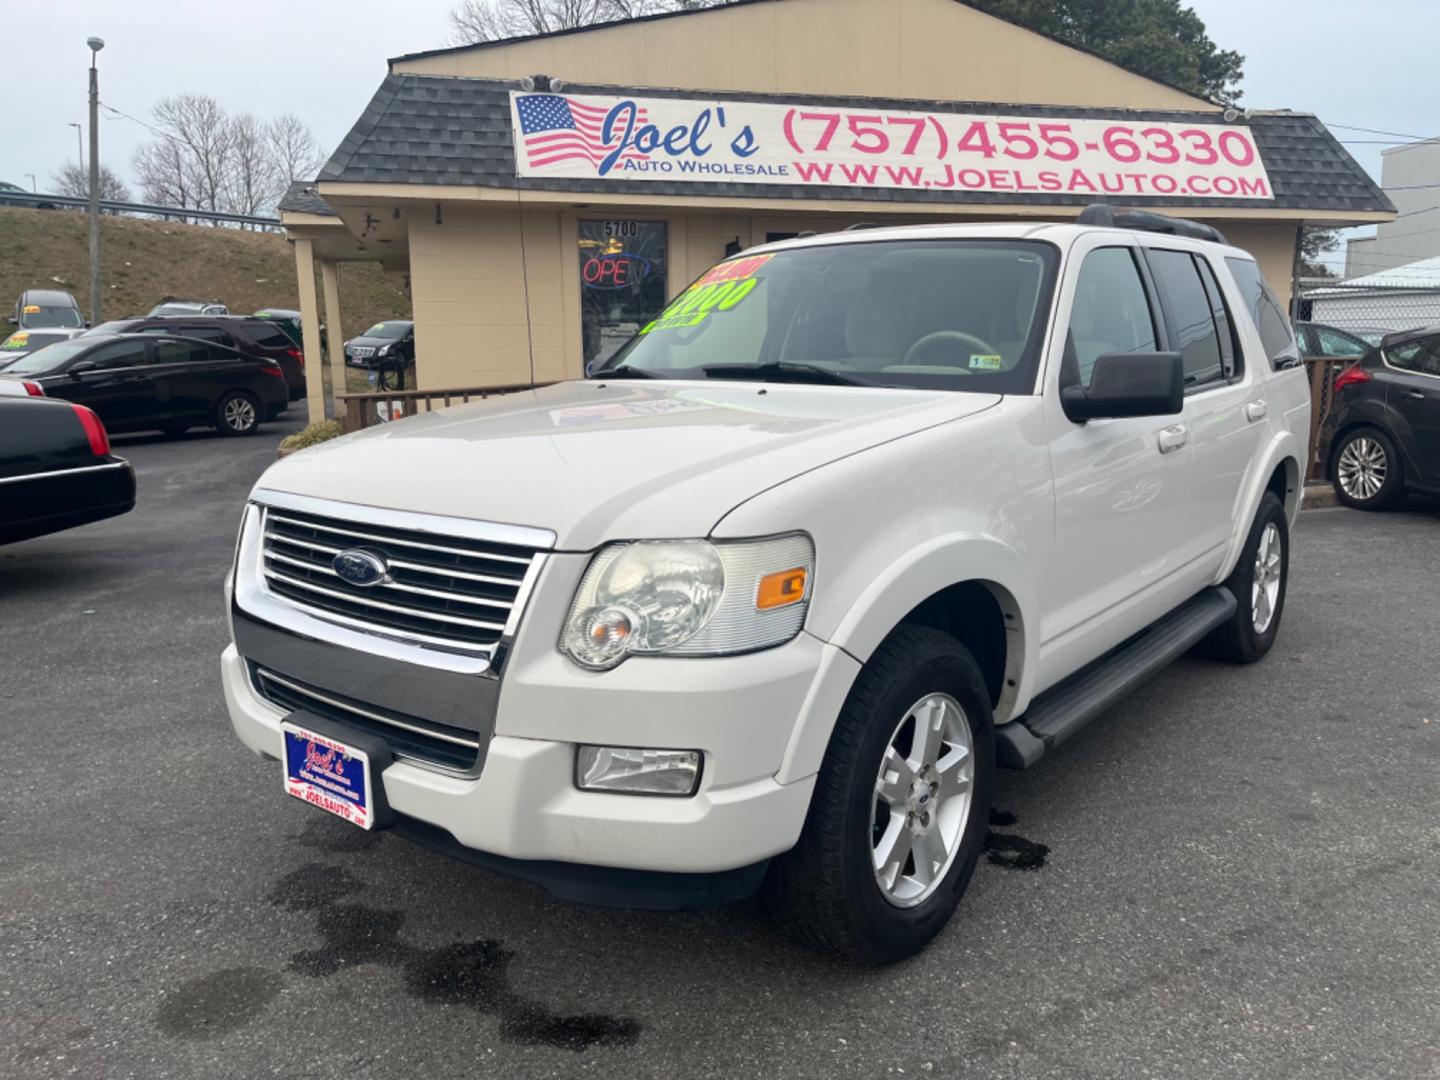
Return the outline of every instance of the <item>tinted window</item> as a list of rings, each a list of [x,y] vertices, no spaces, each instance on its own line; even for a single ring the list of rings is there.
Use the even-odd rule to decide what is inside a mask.
[[[1289,319],[1254,261],[1235,257],[1227,257],[1226,262],[1247,305],[1268,357],[1274,365],[1280,359],[1296,359],[1298,355]]]
[[[1385,349],[1385,359],[1390,366],[1402,370],[1436,377],[1440,377],[1440,335],[1408,342]]]
[[[1086,256],[1077,282],[1066,346],[1067,381],[1073,382],[1077,374],[1080,385],[1088,386],[1096,358],[1109,353],[1156,352],[1158,345],[1152,311],[1131,248],[1099,248]]]
[[[1202,280],[1216,326],[1223,366],[1227,377],[1234,376],[1242,370],[1239,360],[1239,348],[1229,311],[1219,284],[1208,261],[1200,256],[1195,256],[1195,264]]]
[[[189,337],[217,343],[228,346],[233,345],[233,340],[229,334],[220,328],[205,326],[188,326],[183,325],[173,332]]]
[[[204,345],[197,342],[169,341],[161,341],[156,344],[156,362],[163,364],[200,362],[210,359],[210,350]]]
[[[100,347],[83,358],[94,363],[99,370],[111,370],[139,366],[146,363],[146,347],[143,341],[120,342]]]
[[[264,348],[275,349],[287,349],[293,347],[289,336],[278,327],[266,325],[247,325],[243,330],[256,345]]]
[[[1152,249],[1147,253],[1159,287],[1168,300],[1178,349],[1182,357],[1186,388],[1190,390],[1222,380],[1224,372],[1218,334],[1211,305],[1193,257],[1187,252]]]

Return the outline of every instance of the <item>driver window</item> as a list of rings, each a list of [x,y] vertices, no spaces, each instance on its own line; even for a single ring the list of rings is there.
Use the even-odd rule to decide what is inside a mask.
[[[93,362],[95,370],[112,370],[123,369],[145,364],[145,344],[142,340],[110,344],[89,354],[85,359]]]
[[[1088,386],[1096,359],[1104,354],[1159,351],[1152,311],[1131,249],[1126,247],[1097,248],[1086,256],[1077,280],[1065,350],[1062,384]]]

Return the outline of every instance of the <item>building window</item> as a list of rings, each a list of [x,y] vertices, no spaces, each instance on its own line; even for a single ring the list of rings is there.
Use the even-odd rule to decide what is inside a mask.
[[[665,222],[630,220],[582,220],[578,222],[581,293],[582,334],[586,371],[607,359],[636,332],[664,309],[667,295],[667,238]]]

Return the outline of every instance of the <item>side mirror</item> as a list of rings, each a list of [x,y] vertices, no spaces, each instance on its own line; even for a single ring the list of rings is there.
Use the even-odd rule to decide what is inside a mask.
[[[16,315],[7,316],[7,323],[13,326],[18,324],[18,319]]]
[[[79,360],[68,369],[67,374],[73,377],[97,369],[97,363],[92,360]]]
[[[1061,392],[1061,406],[1067,417],[1078,424],[1093,419],[1177,415],[1183,411],[1184,381],[1182,360],[1179,353],[1118,353],[1101,355],[1094,363],[1089,387],[1067,386]]]

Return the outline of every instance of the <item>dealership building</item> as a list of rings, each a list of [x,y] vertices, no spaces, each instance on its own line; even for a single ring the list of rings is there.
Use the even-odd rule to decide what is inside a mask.
[[[607,356],[717,259],[770,240],[867,224],[1071,219],[1096,200],[1175,213],[1212,224],[1255,256],[1282,299],[1289,296],[1301,225],[1344,226],[1389,221],[1394,206],[1314,115],[1290,110],[1231,110],[954,0],[744,0],[722,7],[399,57],[315,182],[293,185],[280,207],[299,273],[312,417],[322,411],[319,324],[328,321],[331,341],[364,328],[339,326],[340,262],[369,260],[408,277],[416,329],[416,378],[421,389],[456,389],[580,377],[587,363]]]

